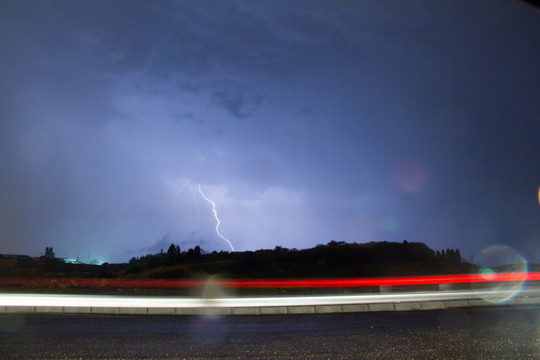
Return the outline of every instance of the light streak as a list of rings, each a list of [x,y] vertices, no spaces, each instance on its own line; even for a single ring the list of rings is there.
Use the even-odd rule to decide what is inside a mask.
[[[232,244],[229,239],[228,239],[221,234],[219,230],[219,227],[221,223],[218,216],[216,209],[215,203],[210,199],[206,197],[201,188],[201,186],[199,183],[198,188],[199,192],[203,198],[204,199],[211,204],[212,208],[212,211],[216,220],[216,224],[215,229],[218,236],[222,239],[227,242],[232,251],[236,251],[235,250]]]
[[[300,278],[278,279],[218,279],[214,280],[216,286],[232,288],[324,288],[351,287],[360,287],[394,285],[418,285],[439,284],[480,283],[528,281],[540,281],[540,272],[508,272],[506,273],[493,273],[488,276],[484,274],[463,274],[408,276],[349,278],[314,278],[304,279]],[[89,278],[38,278],[6,277],[0,279],[1,286],[88,287],[99,287],[122,288],[136,287],[157,288],[183,288],[200,287],[206,284],[206,280],[188,279],[151,279]]]
[[[57,308],[59,312],[67,308],[89,308],[91,313],[94,308],[186,308],[190,309],[199,308],[271,307],[337,305],[370,304],[438,301],[483,299],[501,292],[490,290],[474,291],[467,290],[463,291],[440,291],[385,294],[344,295],[268,297],[237,297],[208,299],[204,298],[185,298],[129,296],[88,295],[28,294],[0,294],[0,306],[9,307],[34,307],[33,312],[51,312],[51,308]],[[536,289],[529,289],[523,295],[528,297],[540,295],[540,291]]]

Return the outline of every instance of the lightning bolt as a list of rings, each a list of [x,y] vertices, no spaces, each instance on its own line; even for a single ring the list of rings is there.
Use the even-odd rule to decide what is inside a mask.
[[[193,190],[192,183],[191,185],[190,181],[186,181],[182,187],[177,192],[174,197],[174,201],[176,202],[177,197],[184,191],[187,186],[189,190],[192,195],[192,199],[193,205],[196,209],[198,215],[200,212],[200,210],[198,206],[197,205],[195,198],[195,194]]]
[[[232,251],[235,251],[233,246],[231,242],[219,232],[219,227],[221,223],[218,216],[216,209],[215,203],[210,199],[206,197],[201,188],[201,187],[200,183],[198,186],[198,190],[203,199],[204,199],[211,204],[212,208],[212,212],[213,212],[216,223],[215,229],[218,236],[223,240],[227,242]]]

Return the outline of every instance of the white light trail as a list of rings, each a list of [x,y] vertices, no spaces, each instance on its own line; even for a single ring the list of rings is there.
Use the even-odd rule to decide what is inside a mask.
[[[215,203],[210,199],[206,197],[201,188],[201,186],[199,183],[198,188],[199,192],[203,198],[204,199],[211,204],[212,208],[212,211],[216,220],[216,224],[215,229],[218,236],[222,239],[227,242],[232,251],[236,251],[235,250],[232,244],[229,239],[228,239],[221,234],[219,230],[219,227],[221,223],[218,216],[216,209]]]
[[[15,294],[0,294],[0,308],[0,314],[10,307],[52,307],[56,308],[69,307],[110,308],[225,308],[306,306],[339,305],[397,303],[461,300],[481,300],[500,293],[499,291],[462,291],[384,294],[313,296],[265,297],[209,298],[183,298],[126,296],[71,295]],[[540,295],[540,289],[525,290],[521,295],[537,302]]]

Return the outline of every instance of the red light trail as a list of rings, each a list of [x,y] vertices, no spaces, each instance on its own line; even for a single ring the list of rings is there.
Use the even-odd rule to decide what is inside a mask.
[[[326,288],[349,287],[361,287],[393,285],[418,285],[464,283],[497,282],[532,281],[540,281],[540,272],[507,272],[503,273],[477,274],[426,275],[416,276],[371,277],[355,278],[318,278],[308,279],[304,278],[292,279],[224,279],[212,280],[215,285],[231,288]],[[128,288],[136,287],[143,288],[189,288],[203,286],[208,282],[203,279],[118,279],[94,278],[40,278],[6,277],[0,279],[0,286],[29,286],[52,287],[95,287]]]

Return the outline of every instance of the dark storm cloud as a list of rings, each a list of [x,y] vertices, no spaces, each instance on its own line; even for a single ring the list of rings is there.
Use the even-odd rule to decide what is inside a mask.
[[[334,239],[349,241],[395,240],[425,241],[433,247],[462,247],[468,255],[494,242],[506,243],[540,259],[537,243],[540,233],[538,206],[534,196],[540,181],[537,157],[540,152],[539,106],[540,56],[538,14],[518,2],[416,2],[372,1],[346,2],[304,1],[155,2],[139,1],[4,1],[0,6],[1,65],[0,178],[0,251],[36,254],[51,245],[62,255],[114,256],[124,261],[129,251],[158,249],[164,237],[188,247],[203,243],[209,248],[226,249],[213,232],[215,224],[206,204],[196,190],[179,192],[187,182],[200,183],[221,210],[223,228],[241,249],[276,246],[304,247]]]
[[[246,94],[241,90],[228,85],[224,89],[213,92],[213,97],[217,105],[222,107],[237,119],[245,119],[252,116],[259,107],[261,103],[261,96],[257,94]]]
[[[178,120],[180,122],[188,122],[196,125],[200,127],[204,127],[206,123],[202,120],[195,117],[193,113],[189,112],[185,113],[179,114],[175,114],[175,116]]]

